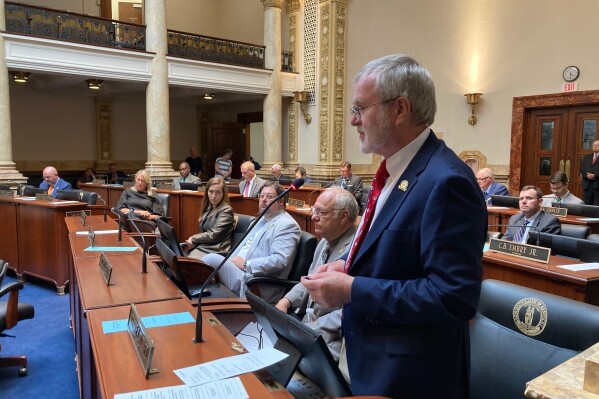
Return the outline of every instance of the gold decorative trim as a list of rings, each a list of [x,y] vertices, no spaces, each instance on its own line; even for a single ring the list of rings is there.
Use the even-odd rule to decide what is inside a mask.
[[[281,9],[282,7],[282,0],[261,0],[265,9],[270,7],[273,8],[277,8]]]
[[[96,98],[95,102],[96,112],[96,126],[97,148],[97,159],[99,162],[104,161],[108,161],[112,159],[111,137],[112,137],[112,105],[113,101],[112,98]]]
[[[479,170],[483,168],[487,167],[487,160],[486,156],[477,150],[473,150],[469,151],[463,151],[459,154],[459,158],[465,162],[475,173]]]
[[[288,14],[296,13],[297,11],[298,13],[301,8],[301,5],[299,0],[286,0],[286,10]]]

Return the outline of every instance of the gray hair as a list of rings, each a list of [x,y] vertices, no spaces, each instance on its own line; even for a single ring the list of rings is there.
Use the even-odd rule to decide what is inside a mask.
[[[337,217],[342,210],[347,209],[348,211],[348,219],[352,224],[358,215],[359,210],[357,202],[352,193],[349,192],[339,186],[332,186],[324,191],[331,191],[335,190],[337,192],[334,198],[334,204],[333,208]]]
[[[382,101],[391,100],[401,96],[408,98],[412,105],[412,111],[416,123],[428,126],[433,124],[437,108],[436,104],[434,83],[429,71],[412,58],[401,54],[380,57],[366,64],[356,75],[354,79],[354,85],[363,77],[373,75],[375,82],[375,91]]]

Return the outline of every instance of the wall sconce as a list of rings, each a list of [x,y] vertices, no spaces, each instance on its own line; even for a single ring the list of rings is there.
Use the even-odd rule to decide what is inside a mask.
[[[103,80],[97,79],[90,79],[86,80],[86,82],[87,84],[89,89],[94,90],[99,90],[103,82]]]
[[[470,117],[468,119],[468,123],[473,126],[477,124],[477,118],[474,114],[475,107],[480,101],[480,96],[482,96],[482,93],[467,93],[466,95],[465,93],[467,103],[472,106],[472,113]]]
[[[307,92],[305,91],[296,91],[292,93],[294,93],[294,97],[295,101],[299,104],[301,113],[304,117],[305,122],[306,124],[310,124],[312,120],[312,116],[307,113]]]
[[[206,100],[212,100],[214,98],[214,94],[209,93],[205,93],[207,94],[204,94],[203,98]]]
[[[13,72],[11,72],[12,78],[13,76],[13,81],[17,83],[25,83],[28,81],[28,77],[30,74],[29,72],[15,71]]]

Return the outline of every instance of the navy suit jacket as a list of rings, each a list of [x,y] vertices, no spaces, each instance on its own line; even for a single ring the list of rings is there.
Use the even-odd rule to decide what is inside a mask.
[[[583,190],[599,190],[599,179],[591,180],[587,179],[586,174],[589,173],[593,173],[596,177],[599,176],[599,162],[596,162],[593,166],[592,161],[594,153],[591,153],[584,156],[581,162],[580,170],[581,174]]]
[[[468,320],[474,316],[478,305],[482,272],[482,252],[486,234],[487,218],[485,202],[472,170],[432,132],[400,178],[394,182],[394,188],[366,236],[348,273],[355,277],[351,291],[351,302],[343,307],[343,328],[353,395],[381,395],[396,398],[464,398],[468,397],[469,349],[469,335]]]
[[[506,187],[502,184],[495,182],[493,182],[487,191],[483,191],[483,195],[486,201],[487,200],[492,196],[490,195],[500,195],[505,196],[509,195],[509,193]]]
[[[74,189],[73,188],[70,183],[60,178],[59,177],[53,189],[52,196],[54,198],[58,198],[58,191],[61,190],[67,191],[71,191]],[[46,181],[42,181],[39,186],[39,188],[42,188],[47,190],[49,187],[49,183]]]

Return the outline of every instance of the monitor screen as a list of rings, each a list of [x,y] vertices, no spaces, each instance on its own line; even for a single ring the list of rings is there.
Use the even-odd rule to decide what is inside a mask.
[[[299,370],[307,377],[320,387],[325,394],[331,397],[338,397],[351,396],[352,392],[344,379],[325,342],[320,333],[307,326],[296,318],[281,311],[254,294],[248,291],[246,297],[260,324],[271,341],[275,343],[275,348],[290,355],[286,359],[268,368],[273,378],[286,387],[299,363]]]
[[[181,182],[180,184],[180,188],[181,190],[185,190],[198,191],[198,189],[201,185],[201,183],[195,183],[185,182]]]

